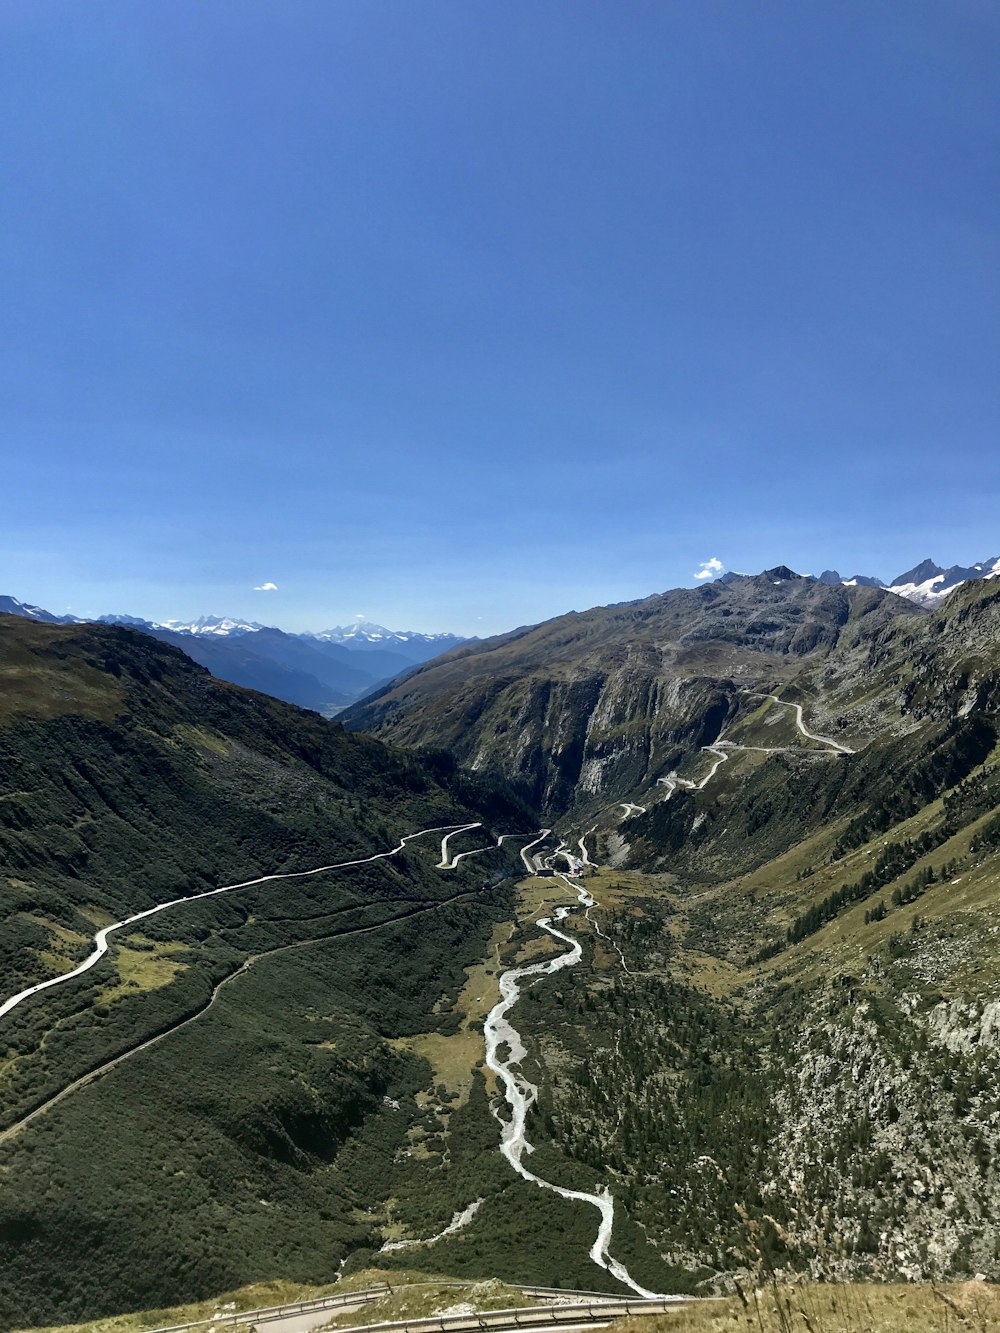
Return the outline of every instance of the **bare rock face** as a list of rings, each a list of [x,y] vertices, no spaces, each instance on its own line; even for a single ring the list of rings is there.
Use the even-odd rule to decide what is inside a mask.
[[[983,1003],[954,1001],[937,1004],[927,1015],[927,1024],[929,1035],[942,1046],[953,1052],[965,1052],[1000,1045],[1000,1002],[994,1000]]]

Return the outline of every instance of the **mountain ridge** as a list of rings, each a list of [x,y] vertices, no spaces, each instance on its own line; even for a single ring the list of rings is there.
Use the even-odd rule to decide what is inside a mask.
[[[573,614],[447,653],[347,709],[342,716],[349,730],[369,730],[404,746],[445,745],[474,770],[502,773],[548,816],[615,794],[623,796],[669,772],[685,744],[710,744],[734,710],[738,685],[789,677],[806,658],[861,654],[866,637],[899,616],[918,618],[929,614],[886,589],[826,585],[779,567],[761,573],[659,594],[634,604]]]
[[[422,663],[479,640],[443,633],[394,630],[364,620],[322,631],[293,634],[258,622],[207,614],[188,622],[172,621],[161,624],[131,615],[105,614],[95,623],[124,624],[181,646],[219,678],[260,689],[291,702],[332,716]],[[820,584],[887,588],[923,608],[936,607],[961,584],[1000,576],[1000,557],[972,565],[943,568],[928,558],[887,584],[875,577],[856,574],[846,580],[834,569],[825,570],[815,578]],[[73,615],[57,616],[43,608],[8,596],[0,598],[0,610],[49,623],[89,623]],[[292,646],[294,641],[326,651],[340,646],[362,660],[313,656]],[[730,571],[713,581],[725,585],[751,576]],[[649,600],[643,597],[616,604],[618,608],[636,606]],[[533,629],[530,625],[507,632],[516,635]],[[780,566],[783,578],[794,574],[787,566]],[[224,645],[219,648],[204,647],[211,641]]]
[[[259,623],[208,614],[188,623],[173,621],[161,624],[130,615],[102,615],[92,622],[72,615],[57,616],[41,608],[8,596],[0,598],[0,611],[44,623],[124,625],[180,648],[220,679],[262,691],[287,702],[331,716],[352,701],[413,668],[415,664],[465,640],[450,634],[427,635],[409,631],[396,632],[365,624],[316,634],[293,634]]]

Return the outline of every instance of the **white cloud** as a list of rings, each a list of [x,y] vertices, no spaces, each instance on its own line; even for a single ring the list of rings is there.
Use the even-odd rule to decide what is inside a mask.
[[[277,585],[272,582],[264,582],[263,584],[255,586],[253,590],[256,591],[277,591]]]
[[[708,560],[703,562],[693,576],[697,580],[702,580],[711,579],[725,571],[725,565],[717,557],[713,557]]]

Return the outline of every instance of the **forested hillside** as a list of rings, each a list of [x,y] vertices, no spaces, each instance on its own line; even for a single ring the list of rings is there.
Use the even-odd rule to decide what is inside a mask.
[[[439,832],[410,843],[395,856],[314,876],[277,880],[170,908],[112,937],[110,952],[80,977],[26,999],[0,1021],[0,1324],[39,1322],[210,1293],[263,1275],[323,1278],[370,1233],[364,1210],[385,1196],[387,1168],[404,1123],[384,1105],[427,1081],[422,1062],[385,1042],[435,1021],[435,1008],[464,982],[463,964],[477,959],[507,899],[500,882],[515,853],[495,850],[441,872]],[[495,832],[530,828],[527,811],[501,791],[461,774],[444,755],[418,760],[353,737],[317,716],[216,681],[179,651],[124,628],[41,625],[2,615],[0,622],[0,965],[4,998],[76,965],[90,953],[97,928],[154,905],[277,872],[288,874],[387,852],[416,830],[480,822],[464,847],[489,846]],[[53,1102],[77,1081],[102,1068],[102,1076]]]

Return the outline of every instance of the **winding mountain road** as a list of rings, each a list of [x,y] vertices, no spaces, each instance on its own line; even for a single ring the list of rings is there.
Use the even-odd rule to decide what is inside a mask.
[[[533,860],[528,854],[532,848],[544,842],[547,837],[551,834],[552,830],[547,828],[542,830],[534,840],[521,849],[520,856],[529,876],[534,876],[537,872],[538,867],[535,865]]]
[[[730,742],[724,742],[720,739],[711,745],[702,747],[702,751],[710,753],[715,757],[715,762],[705,776],[697,783],[688,779],[678,777],[675,773],[656,779],[656,785],[665,785],[669,789],[664,800],[669,800],[680,786],[694,791],[703,789],[714,776],[720,766],[730,758],[729,749],[739,749],[746,748]]]
[[[581,865],[586,866],[594,864],[590,860],[588,850],[585,844],[585,839],[598,830],[596,825],[586,831],[579,839],[577,845],[580,848],[582,859]]]
[[[474,896],[470,890],[438,900],[415,900],[419,905],[386,920],[370,925],[335,931],[330,934],[284,944],[248,957],[241,966],[215,984],[206,1003],[197,1010],[158,1033],[85,1074],[71,1083],[0,1133],[0,1145],[14,1136],[75,1092],[81,1090],[134,1056],[150,1048],[201,1018],[211,1009],[222,990],[247,972],[260,960],[288,951],[378,931],[420,915]],[[381,903],[355,905],[345,910],[359,911]]]
[[[490,849],[482,848],[460,853],[449,860],[448,853],[448,844],[450,839],[462,833],[481,827],[481,823],[476,822],[460,826],[447,833],[441,840],[441,859],[435,868],[443,870],[454,869],[461,859]],[[496,845],[500,845],[499,841]]]
[[[119,931],[171,908],[212,897],[272,882],[305,878],[332,871],[371,863],[396,856],[405,849],[408,843],[431,833],[444,833],[441,844],[441,861],[436,868],[444,870],[454,869],[462,859],[493,849],[488,847],[461,853],[448,861],[447,844],[450,837],[482,826],[479,822],[425,829],[403,836],[397,846],[388,851],[296,872],[273,873],[162,903],[99,929],[94,936],[94,949],[83,962],[71,970],[28,987],[0,1003],[0,1018],[31,997],[53,987],[67,983],[91,969],[110,950],[109,938]],[[503,834],[498,837],[496,847],[500,847],[505,839],[529,835]],[[543,840],[552,830],[544,830],[529,847]],[[525,860],[531,874],[535,869]]]
[[[713,744],[701,747],[703,751],[716,755],[716,761],[706,775],[697,783],[677,776],[675,772],[656,779],[656,785],[663,785],[668,788],[665,800],[669,800],[680,786],[694,790],[704,789],[723,763],[732,757],[732,751],[746,751],[768,753],[817,753],[806,747],[772,747],[745,745],[724,739],[724,728]],[[778,696],[747,690],[740,690],[745,695],[768,700],[794,710],[797,728],[803,736],[827,747],[827,753],[848,755],[856,752],[852,748],[812,732],[805,726],[802,705],[783,700]],[[627,812],[624,819],[638,807],[621,803]]]
[[[808,730],[803,721],[803,705],[783,700],[777,696],[748,690],[739,691],[750,697],[768,699],[782,706],[792,708],[796,715],[796,725],[800,733],[804,736],[828,747],[832,750],[846,755],[856,753],[853,749],[830,738],[819,735]]]
[[[83,962],[71,970],[26,988],[10,997],[0,1005],[0,1018],[31,997],[53,987],[65,984],[91,969],[109,950],[109,940],[112,935],[138,922],[152,917],[173,907],[272,882],[305,878],[332,871],[375,862],[395,856],[404,850],[409,842],[431,833],[453,832],[475,826],[467,824],[426,829],[402,837],[399,844],[389,851],[297,872],[273,873],[162,903],[99,929],[94,936],[94,949]]]
[[[718,741],[711,745],[703,747],[704,751],[714,755],[717,759],[707,774],[697,783],[692,785],[698,790],[702,790],[715,775],[721,765],[729,760],[730,756],[729,752],[721,747]]]

